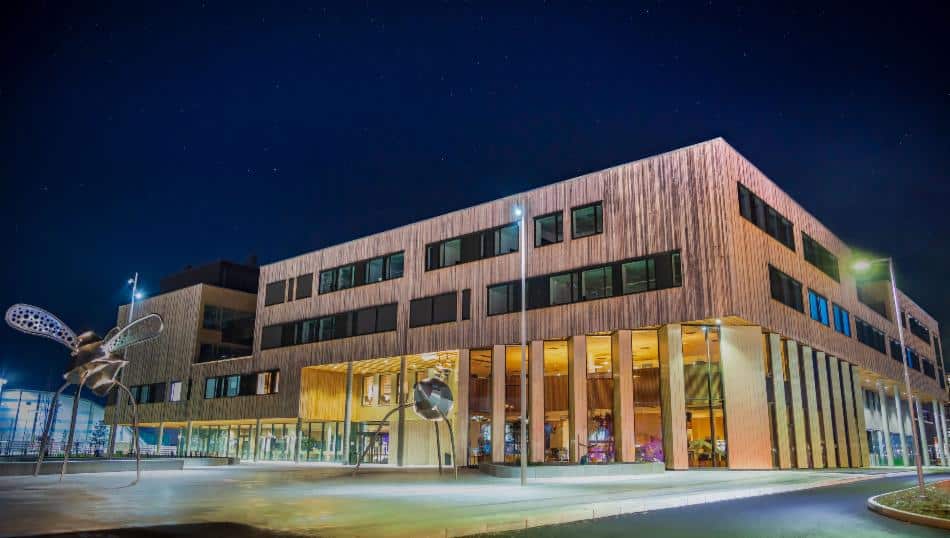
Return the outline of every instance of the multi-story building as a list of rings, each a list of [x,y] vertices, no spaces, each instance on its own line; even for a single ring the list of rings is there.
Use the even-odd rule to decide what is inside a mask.
[[[370,451],[370,461],[399,465],[435,463],[436,430],[408,411],[386,415],[407,398],[416,379],[439,376],[454,390],[455,452],[468,463],[518,461],[521,435],[526,435],[531,462],[663,462],[666,468],[727,467],[738,469],[854,467],[904,461],[911,424],[905,418],[908,399],[932,416],[922,437],[933,459],[946,461],[941,402],[946,400],[937,321],[901,293],[902,313],[892,311],[888,284],[873,274],[858,279],[850,268],[856,253],[723,140],[715,139],[262,266],[256,308],[253,352],[245,357],[196,364],[194,346],[167,371],[160,357],[132,361],[128,375],[139,383],[169,383],[187,378],[195,388],[180,402],[156,403],[160,416],[144,406],[147,417],[184,430],[186,451],[268,459],[352,462],[378,427],[383,440]],[[528,431],[520,432],[521,302],[526,310]],[[904,392],[896,319],[906,324],[913,395]],[[170,353],[175,335],[154,342],[154,353]],[[521,254],[526,262],[526,286],[521,290]],[[524,222],[525,242],[519,243],[519,222]]]
[[[160,338],[126,350],[125,357],[131,363],[123,371],[123,380],[138,404],[139,420],[143,428],[142,451],[169,453],[184,453],[182,433],[187,424],[203,410],[200,400],[203,364],[227,362],[252,355],[253,334],[259,270],[253,258],[247,265],[223,261],[188,268],[161,280],[159,293],[135,303],[133,317],[138,318],[150,313],[158,313],[164,319],[164,329]],[[132,411],[127,398],[117,390],[110,393],[106,414],[108,423],[115,424],[116,418],[114,402],[118,397],[120,404],[119,423],[131,425]],[[118,311],[118,324],[123,325],[128,321],[129,305],[122,305]],[[119,443],[114,447],[120,453],[128,451],[131,445]]]

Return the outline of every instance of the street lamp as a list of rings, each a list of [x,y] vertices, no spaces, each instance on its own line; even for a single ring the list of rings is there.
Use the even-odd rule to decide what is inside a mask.
[[[122,398],[122,394],[117,394],[115,400],[115,406],[113,412],[113,422],[111,427],[107,453],[107,458],[110,459],[113,457],[118,425],[118,412]],[[135,272],[133,277],[128,279],[127,283],[131,286],[129,311],[127,324],[131,324],[133,320],[135,301],[144,297],[143,293],[137,288],[139,273]],[[123,383],[125,369],[123,368],[119,374],[120,378],[119,381]]]
[[[524,201],[513,208],[514,215],[518,218],[519,234],[520,268],[520,297],[521,301],[520,326],[521,366],[520,379],[520,404],[521,408],[520,427],[521,432],[520,437],[520,482],[523,487],[527,484],[527,376],[526,334],[526,256]]]
[[[887,262],[888,266],[892,297],[896,323],[899,334],[901,357],[905,387],[908,398],[908,404],[911,422],[911,428],[914,447],[915,461],[919,494],[922,498],[926,495],[925,491],[918,432],[918,426],[909,373],[901,310],[898,297],[894,269],[893,258],[888,257],[871,260],[859,260],[853,264],[853,270],[860,272],[867,271],[874,263]]]

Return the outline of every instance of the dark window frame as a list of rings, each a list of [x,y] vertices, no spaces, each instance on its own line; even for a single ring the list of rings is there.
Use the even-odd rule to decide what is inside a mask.
[[[796,252],[794,236],[794,224],[781,213],[768,204],[751,190],[740,182],[737,182],[738,188],[738,202],[740,215],[762,231],[794,252]]]
[[[806,314],[804,307],[803,294],[804,289],[800,281],[789,275],[771,264],[768,264],[770,297],[780,303],[802,314]],[[776,288],[775,276],[779,277],[781,287],[780,294]],[[795,290],[797,288],[796,300],[791,304],[788,302]]]
[[[577,206],[571,207],[570,212],[571,236],[572,240],[585,238],[603,234],[604,230],[603,200],[598,201]],[[577,234],[574,215],[576,211],[594,207],[595,209],[595,223],[594,227],[595,231],[591,233],[582,235]],[[599,213],[597,210],[599,207]]]
[[[831,327],[832,319],[832,310],[829,306],[830,301],[825,296],[810,288],[808,288],[809,317],[813,320],[827,327]],[[815,297],[815,305],[818,311],[816,313],[812,306],[812,298]],[[821,319],[822,310],[821,312],[822,305],[824,308],[824,320]]]
[[[267,350],[300,345],[317,343],[326,341],[395,331],[398,326],[398,303],[385,303],[312,318],[308,318],[287,322],[262,326],[261,350]],[[375,309],[374,330],[370,332],[360,333],[357,326],[357,313],[368,309]],[[324,323],[332,317],[332,336],[324,339],[322,328],[330,322]]]
[[[564,239],[564,222],[563,224],[564,209],[536,216],[533,218],[534,226],[533,231],[534,239],[533,237],[534,248],[539,248],[556,244],[563,243]],[[555,241],[539,244],[538,231],[538,225],[540,220],[550,218],[555,217],[555,225],[557,228],[557,238]]]
[[[434,271],[495,257],[516,253],[518,249],[506,252],[498,252],[499,242],[496,238],[502,230],[511,227],[518,228],[520,221],[515,221],[504,224],[458,236],[454,236],[429,243],[425,245],[424,250],[425,255],[423,262],[425,272]],[[444,244],[455,241],[459,241],[459,260],[451,264],[444,264]],[[520,235],[518,241],[520,249]]]
[[[803,258],[810,264],[835,281],[840,283],[840,266],[837,256],[813,238],[803,231],[801,231],[802,240]]]
[[[682,275],[682,267],[677,267],[681,262],[681,250],[674,250],[606,263],[586,266],[569,270],[535,276],[527,279],[526,310],[531,310],[561,306],[647,292],[681,287],[683,282],[676,282],[676,275]],[[521,286],[520,280],[489,284],[486,288],[486,316],[511,314],[520,310]],[[656,287],[647,290],[624,293],[622,283],[621,269],[624,264],[649,259],[654,259]],[[612,275],[609,285],[613,291],[609,296],[582,298],[580,291],[582,275],[588,271],[609,268]],[[571,282],[571,301],[553,304],[550,300],[550,279],[570,274]],[[491,290],[505,287],[506,298],[504,310],[492,312]],[[661,277],[661,270],[669,274]],[[539,297],[547,298],[542,301]]]
[[[323,295],[345,290],[402,278],[405,272],[405,251],[401,250],[333,267],[320,270],[318,274],[317,293]],[[380,259],[383,259],[382,280],[367,281],[369,263]],[[339,270],[352,267],[352,285],[344,287],[339,287]],[[397,275],[391,271],[393,258],[399,256],[402,261],[402,268]],[[324,289],[325,275],[329,275],[329,289]]]
[[[271,282],[265,285],[264,302],[265,307],[286,303],[286,297],[287,279],[280,280]],[[272,296],[272,286],[275,290],[278,285],[280,288],[280,299],[278,300]]]

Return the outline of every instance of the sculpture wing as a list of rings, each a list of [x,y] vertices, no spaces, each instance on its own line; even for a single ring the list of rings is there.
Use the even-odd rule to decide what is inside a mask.
[[[44,337],[58,342],[74,351],[77,349],[78,340],[76,334],[64,323],[54,315],[40,308],[24,304],[15,304],[6,311],[5,321],[13,328],[24,333]]]
[[[145,316],[134,321],[130,324],[122,328],[110,338],[104,341],[102,348],[107,355],[116,352],[133,345],[158,337],[161,333],[164,327],[162,318],[157,314],[153,313]],[[113,334],[112,330],[109,334]]]

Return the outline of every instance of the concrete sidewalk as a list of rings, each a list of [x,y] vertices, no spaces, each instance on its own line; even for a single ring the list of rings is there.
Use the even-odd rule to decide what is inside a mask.
[[[893,469],[830,471],[752,471],[700,470],[636,476],[536,480],[523,489],[516,479],[501,479],[465,471],[458,481],[429,469],[397,470],[370,468],[354,479],[348,469],[310,464],[244,464],[236,466],[177,471],[146,471],[139,486],[123,488],[135,473],[117,473],[67,476],[62,484],[53,476],[0,478],[0,504],[3,508],[0,535],[8,536],[160,525],[221,522],[245,524],[271,531],[329,536],[454,536],[514,529],[811,488],[871,478],[891,473]]]

